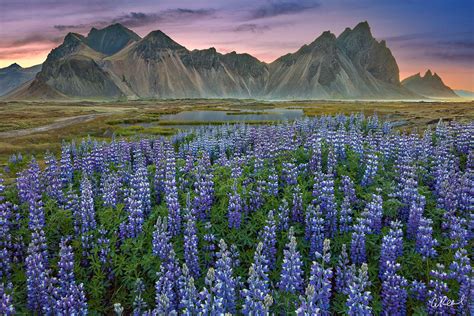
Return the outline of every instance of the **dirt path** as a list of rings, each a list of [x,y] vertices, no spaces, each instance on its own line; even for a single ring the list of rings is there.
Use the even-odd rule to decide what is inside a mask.
[[[6,131],[4,132],[0,132],[0,138],[10,138],[19,137],[41,132],[46,132],[51,130],[63,128],[72,125],[80,123],[88,122],[99,116],[106,115],[104,114],[90,114],[88,115],[83,115],[71,117],[63,118],[57,120],[53,123],[46,125],[38,127],[26,129]]]

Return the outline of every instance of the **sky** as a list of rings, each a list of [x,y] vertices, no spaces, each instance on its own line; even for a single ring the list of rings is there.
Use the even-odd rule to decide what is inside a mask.
[[[86,35],[91,27],[101,28],[113,23],[121,23],[143,36],[153,30],[160,29],[176,41],[190,49],[200,49],[212,47],[223,53],[234,51],[249,53],[263,61],[270,62],[282,55],[295,51],[304,44],[310,43],[324,31],[329,30],[338,36],[347,26],[352,28],[361,21],[368,21],[375,38],[386,41],[399,65],[401,79],[419,72],[424,73],[428,68],[439,74],[447,85],[454,89],[464,89],[474,91],[474,0],[326,0],[136,0],[132,1],[116,0],[84,0],[80,1],[50,0],[0,0],[0,69],[15,62],[24,67],[42,63],[51,49],[59,45],[68,32],[76,32]]]

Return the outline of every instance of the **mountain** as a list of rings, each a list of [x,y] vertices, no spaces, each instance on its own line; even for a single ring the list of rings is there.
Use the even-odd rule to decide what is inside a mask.
[[[248,54],[229,53],[221,54],[214,48],[199,50],[190,50],[176,42],[161,31],[153,31],[143,38],[118,23],[99,30],[94,28],[85,36],[70,32],[60,46],[52,50],[35,79],[9,94],[8,98],[39,98],[43,92],[45,96],[55,98],[86,98],[113,99],[121,97],[134,98],[250,98],[273,99],[418,99],[422,97],[401,86],[399,79],[399,70],[395,59],[384,41],[378,41],[373,37],[368,22],[361,22],[353,29],[348,28],[337,37],[328,31],[309,44],[301,47],[298,51],[281,57],[269,64],[262,62]]]
[[[454,91],[459,97],[467,99],[474,99],[474,93],[473,91],[463,90],[454,90]]]
[[[265,95],[271,98],[284,99],[329,99],[333,98],[342,99],[371,99],[375,98],[392,99],[416,98],[416,96],[402,87],[399,81],[399,70],[395,59],[383,41],[379,42],[373,38],[368,22],[361,22],[353,29],[347,28],[338,38],[328,30],[310,44],[302,47],[295,53],[286,55],[278,59],[269,65],[270,76],[266,86]]]
[[[427,70],[424,76],[422,76],[418,73],[407,78],[402,81],[402,85],[411,91],[417,94],[430,98],[458,98],[458,96],[452,89],[445,85],[440,77],[436,73],[432,74],[431,70]]]
[[[119,51],[129,44],[140,40],[140,38],[137,34],[118,23],[116,23],[105,28],[101,29],[92,28],[88,35],[86,39],[88,45],[93,49],[106,55],[111,55]]]
[[[117,54],[104,59],[104,68],[114,75],[123,85],[122,91],[129,97],[137,96],[143,98],[197,98],[201,97],[214,98],[222,97],[247,98],[255,96],[262,91],[267,72],[266,65],[248,54],[229,53],[225,55],[218,53],[214,48],[190,51],[173,40],[161,31],[154,31],[138,42],[133,44]]]
[[[5,68],[0,68],[0,96],[4,95],[17,88],[26,82],[34,78],[41,69],[41,65],[37,65],[27,68],[23,68],[15,63]]]

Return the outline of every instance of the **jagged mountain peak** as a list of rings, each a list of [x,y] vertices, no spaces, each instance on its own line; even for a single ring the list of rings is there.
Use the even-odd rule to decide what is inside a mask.
[[[3,69],[10,70],[16,70],[23,69],[20,65],[16,63],[12,63],[12,64],[8,66],[5,68]]]
[[[335,35],[329,31],[325,31],[319,36],[310,44],[308,46],[312,47],[319,46],[323,44],[331,44],[336,42],[336,35]]]
[[[149,43],[153,45],[157,48],[170,49],[179,49],[184,48],[184,47],[173,40],[166,34],[160,30],[156,30],[151,32],[141,41],[144,42]]]
[[[284,55],[268,65],[249,54],[231,53],[221,54],[215,48],[188,50],[160,30],[152,31],[142,39],[121,24],[112,24],[102,29],[92,28],[86,38],[73,32],[67,35],[63,44],[51,52],[36,80],[65,95],[74,97],[95,96],[112,97],[116,96],[168,98],[193,97],[241,97],[291,99],[346,98],[412,98],[417,97],[400,85],[398,65],[384,41],[378,42],[372,35],[368,22],[361,22],[352,29],[348,28],[337,37],[329,31],[324,32],[312,42],[303,46],[295,53]]]
[[[362,32],[369,33],[371,36],[371,29],[369,23],[366,21],[362,21],[355,26],[354,31],[358,32]]]
[[[87,43],[90,47],[99,52],[103,53],[107,55],[111,55],[119,51],[129,44],[133,42],[139,41],[141,38],[135,33],[121,24],[119,23],[115,23],[106,27],[102,29],[92,28],[89,33],[87,37]]]
[[[74,44],[78,43],[83,42],[85,41],[85,37],[82,35],[77,33],[71,32],[69,32],[65,37],[63,41],[63,45],[68,44]]]
[[[447,98],[456,98],[457,96],[453,90],[449,87],[445,85],[440,76],[436,72],[432,72],[429,68],[422,77],[420,73],[418,73],[407,78],[402,81],[402,85],[411,91],[420,95],[428,97]]]

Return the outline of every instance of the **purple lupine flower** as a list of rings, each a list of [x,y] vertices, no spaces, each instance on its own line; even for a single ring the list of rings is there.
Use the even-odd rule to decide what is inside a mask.
[[[232,267],[234,270],[238,268],[240,264],[240,253],[236,245],[232,244],[230,247],[229,251],[231,259],[232,265]]]
[[[267,260],[269,268],[272,270],[276,267],[276,241],[277,243],[276,234],[276,228],[274,216],[273,211],[269,211],[266,223],[261,234],[260,238],[263,244],[263,254]]]
[[[291,212],[291,217],[293,222],[302,222],[303,220],[303,198],[301,190],[298,185],[296,186],[293,192],[293,202]]]
[[[418,231],[416,237],[416,251],[421,254],[422,258],[426,261],[426,258],[432,258],[437,256],[437,252],[434,247],[438,246],[438,241],[432,237],[433,230],[432,227],[432,220],[424,217],[422,217],[419,224]]]
[[[300,253],[297,249],[297,243],[296,239],[294,235],[294,230],[291,226],[288,235],[288,242],[284,251],[284,255],[281,274],[280,281],[278,285],[280,290],[284,292],[294,293],[293,294],[301,292],[303,287],[303,276],[302,265],[303,265]]]
[[[321,151],[321,144],[320,139],[316,139],[314,138],[310,141],[312,141],[311,147],[312,147],[310,154],[309,169],[311,173],[314,173],[322,171],[321,160],[322,162]]]
[[[112,265],[111,259],[110,240],[107,236],[107,230],[102,227],[99,231],[99,236],[97,240],[97,253],[99,261],[101,264],[102,269],[109,278],[110,280],[113,276]]]
[[[72,165],[71,154],[71,145],[66,143],[63,143],[61,147],[60,171],[60,176],[62,184],[63,187],[67,187],[71,182],[72,184],[74,170]]]
[[[196,227],[196,221],[192,209],[189,209],[191,206],[188,198],[188,212],[184,230],[184,256],[185,262],[190,271],[190,273],[193,277],[197,279],[200,275],[199,259],[198,254],[198,239]]]
[[[206,232],[203,237],[203,238],[205,245],[203,246],[205,263],[206,263],[206,267],[208,267],[214,264],[214,260],[216,245],[216,239],[213,233],[212,232],[212,225],[210,222],[206,222],[204,226]]]
[[[258,180],[256,185],[253,189],[249,191],[249,210],[253,211],[257,211],[259,209],[263,206],[265,201],[263,196],[265,185],[262,181]]]
[[[60,245],[60,258],[58,264],[59,272],[57,282],[57,288],[53,294],[53,307],[54,313],[61,315],[87,315],[87,303],[82,284],[77,285],[75,280],[74,271],[74,256],[72,248],[68,243],[68,238],[62,238]]]
[[[26,269],[27,287],[28,307],[31,311],[40,312],[45,310],[49,312],[51,307],[48,292],[50,281],[48,265],[48,261],[46,245],[46,239],[42,229],[36,229],[32,232],[31,241],[28,248],[28,255],[25,260]]]
[[[362,263],[366,262],[366,236],[367,228],[361,219],[359,222],[353,226],[353,230],[351,244],[351,260],[353,263],[358,265]]]
[[[355,273],[355,266],[349,264],[349,257],[347,251],[346,244],[343,244],[340,256],[339,256],[336,268],[335,278],[336,292],[341,293],[348,295],[349,291],[349,285]]]
[[[362,316],[366,315],[368,316],[372,315],[372,309],[370,306],[370,302],[372,298],[370,291],[366,291],[366,289],[370,284],[368,276],[368,267],[366,263],[363,263],[359,271],[358,275],[354,275],[349,285],[349,292],[346,304],[348,308],[348,316]]]
[[[447,212],[444,214],[448,216],[444,217],[445,221],[443,222],[448,228],[448,235],[450,242],[450,247],[453,249],[457,249],[461,248],[466,247],[469,239],[469,233],[467,229],[466,230],[467,223],[466,219],[460,217],[455,214],[450,212]]]
[[[199,218],[204,218],[208,217],[211,208],[214,201],[214,177],[210,167],[210,158],[208,152],[203,152],[201,157],[199,158],[197,168],[196,180],[194,184],[194,188],[196,195],[194,201],[194,206]]]
[[[313,285],[309,284],[308,284],[305,290],[305,294],[304,296],[300,296],[300,304],[297,310],[295,311],[296,315],[301,316],[318,315],[322,315],[321,313],[321,309],[318,307],[314,301],[315,293],[315,289]]]
[[[4,201],[3,190],[4,192],[3,180],[0,176],[0,280],[2,280],[9,277],[10,273],[12,255],[11,251],[12,243],[12,238],[11,233],[13,226],[12,220],[14,221],[12,210],[13,206],[8,202]]]
[[[314,183],[312,189],[312,196],[313,198],[312,203],[313,205],[317,205],[321,204],[322,190],[322,183],[324,178],[324,174],[321,172],[317,171],[314,175]]]
[[[235,313],[237,296],[236,295],[236,289],[237,281],[233,275],[233,265],[231,257],[226,244],[222,238],[219,243],[219,250],[217,254],[217,258],[215,269],[215,283],[214,292],[215,300],[221,302],[223,310],[227,313]]]
[[[93,232],[96,228],[95,211],[92,188],[90,180],[84,175],[81,182],[80,212],[80,227],[81,243],[83,251],[83,257],[87,258],[90,254],[90,250],[94,247],[93,242]]]
[[[236,184],[234,182],[233,188],[233,192],[229,197],[228,212],[228,216],[229,228],[236,228],[238,229],[240,227],[242,218],[243,202],[237,190]]]
[[[155,225],[155,229],[153,233],[152,246],[152,251],[154,255],[159,257],[161,260],[165,260],[168,256],[169,253],[172,249],[171,241],[171,237],[168,231],[168,226],[166,217],[158,217]]]
[[[297,185],[297,176],[298,176],[297,172],[297,168],[294,162],[283,162],[282,165],[282,173],[281,178],[282,176],[282,181],[286,186],[290,186]]]
[[[161,264],[159,272],[157,274],[157,279],[155,287],[156,293],[156,305],[154,313],[159,314],[173,314],[177,313],[179,300],[179,284],[178,280],[181,275],[181,271],[173,249],[171,249],[166,259]]]
[[[328,151],[327,162],[327,168],[326,173],[329,174],[335,174],[336,170],[337,160],[334,149],[332,146],[330,146]]]
[[[382,197],[379,195],[373,194],[372,197],[372,201],[367,204],[368,218],[369,224],[370,222],[369,227],[372,233],[379,234],[380,234],[382,226],[382,218],[383,214],[382,203]]]
[[[103,174],[101,185],[101,194],[103,203],[105,207],[109,207],[116,208],[117,204],[119,201],[119,194],[121,190],[121,186],[120,179],[117,173],[109,171]]]
[[[424,302],[426,299],[427,292],[426,288],[426,284],[422,281],[414,280],[411,285],[410,292],[410,296],[417,300],[421,302]]]
[[[267,260],[263,254],[263,244],[261,241],[257,246],[254,256],[254,261],[249,269],[248,278],[248,286],[242,292],[242,296],[244,299],[244,303],[242,307],[242,313],[245,315],[267,315],[269,312],[269,308],[273,301],[271,297],[270,290],[268,273],[269,269]]]
[[[290,221],[289,215],[290,211],[289,209],[288,202],[284,198],[278,208],[278,231],[288,230],[289,229]]]
[[[274,168],[270,168],[268,172],[269,172],[268,178],[266,182],[267,185],[266,186],[268,194],[276,197],[277,196],[278,196],[279,185],[278,180],[278,174],[277,174],[275,169]]]
[[[140,165],[132,176],[130,186],[135,192],[135,198],[141,202],[143,209],[143,214],[148,215],[151,210],[151,193],[150,184],[148,180],[148,175],[147,170],[145,166],[140,164]]]
[[[61,176],[60,171],[57,165],[57,162],[55,158],[51,153],[47,153],[45,157],[45,164],[46,166],[43,175],[43,179],[44,185],[46,192],[50,197],[54,199],[60,204],[63,202],[64,197],[63,197]]]
[[[411,205],[409,209],[408,221],[407,226],[407,234],[408,238],[413,239],[415,240],[418,229],[420,222],[421,217],[422,219],[425,203],[425,197],[420,195],[418,201],[414,201]]]
[[[206,287],[199,293],[200,301],[198,309],[198,315],[221,315],[225,314],[225,310],[223,304],[223,299],[220,297],[215,297],[214,293],[215,287],[215,271],[213,267],[210,267],[206,275],[205,279],[205,283]]]
[[[469,307],[469,302],[473,302],[474,295],[473,278],[473,270],[469,256],[467,251],[461,248],[456,251],[453,262],[450,265],[450,270],[449,277],[456,280],[459,285],[458,299],[459,297],[461,304],[457,306],[459,314],[468,314],[470,306]],[[462,300],[460,299],[465,298]]]
[[[128,191],[127,196],[125,200],[126,204],[126,209],[128,213],[128,220],[126,223],[122,223],[121,230],[121,236],[128,238],[135,238],[141,234],[144,221],[144,208],[141,199],[137,196],[137,192],[131,187]]]
[[[347,197],[350,204],[353,204],[357,202],[356,192],[355,191],[353,182],[349,176],[342,176],[341,179],[341,183],[342,191],[345,197]]]
[[[176,184],[176,170],[175,155],[173,149],[169,147],[167,155],[166,171],[165,176],[165,200],[168,210],[168,230],[171,236],[174,236],[179,234],[181,230],[181,220],[180,207],[178,199],[178,192]]]
[[[330,237],[334,236],[337,232],[337,210],[335,201],[334,190],[334,178],[332,173],[327,173],[329,174],[325,174],[323,180],[321,184],[321,201],[320,208],[321,206],[321,211],[325,219],[325,228],[327,233]]]
[[[39,180],[40,170],[38,164],[33,158],[29,167],[24,175],[25,179],[25,183],[26,187],[23,189],[27,191],[23,195],[25,199],[24,202],[27,202],[29,207],[29,229],[33,231],[39,229],[43,229],[45,225],[45,219],[43,207],[43,203],[41,197],[42,188]]]
[[[379,164],[377,155],[373,150],[369,150],[365,158],[365,163],[364,161],[365,168],[363,176],[361,183],[362,186],[368,186],[372,184],[377,173],[378,169],[378,164]]]
[[[138,278],[135,283],[134,293],[133,310],[133,315],[136,316],[140,316],[145,312],[147,307],[147,303],[143,300],[142,295],[145,290],[145,285],[142,279]]]
[[[189,316],[198,314],[198,301],[199,303],[198,294],[194,282],[194,278],[190,274],[190,272],[186,265],[187,264],[183,264],[182,269],[182,273],[179,279],[179,287],[180,301],[179,306],[180,314],[183,315]]]
[[[80,235],[80,230],[81,224],[79,198],[75,191],[73,189],[71,184],[66,194],[64,208],[67,211],[71,213],[73,221],[73,224],[75,235],[78,236]]]
[[[0,283],[0,314],[2,315],[9,316],[14,315],[16,314],[15,307],[14,307],[11,295],[7,293],[5,285],[2,283]],[[9,293],[11,290],[7,285],[7,289]]]
[[[394,264],[397,260],[403,253],[403,235],[402,226],[399,221],[395,221],[391,223],[391,227],[389,233],[382,238],[381,253],[380,258],[379,275],[382,280],[388,267],[388,264]]]
[[[381,293],[383,310],[387,315],[406,315],[406,310],[407,292],[406,288],[408,284],[407,280],[402,276],[397,273],[400,268],[400,264],[393,261],[387,261],[385,265],[385,270],[381,280],[383,280]]]
[[[439,263],[436,265],[436,269],[430,271],[430,275],[431,277],[428,284],[429,288],[427,296],[428,297],[427,304],[427,309],[428,313],[438,315],[455,315],[455,310],[453,306],[449,304],[442,304],[443,301],[449,300],[447,294],[449,293],[449,289],[447,281],[449,277],[445,270],[445,266]]]
[[[166,163],[165,156],[163,151],[161,150],[156,154],[155,161],[155,172],[154,179],[155,199],[157,204],[160,204],[162,200],[162,196],[164,192],[165,188],[166,168],[165,169]]]
[[[343,201],[341,205],[339,221],[339,231],[342,233],[350,232],[351,230],[353,218],[353,212],[350,203],[350,198],[347,196],[345,196]]]
[[[325,238],[323,248],[321,253],[318,252],[316,257],[321,262],[313,262],[311,269],[308,285],[314,289],[313,292],[314,294],[311,300],[313,304],[319,308],[321,315],[330,315],[330,300],[332,293],[332,280],[333,272],[331,267],[326,267],[326,265],[329,265],[330,259],[330,240]],[[307,289],[307,292],[312,290]]]
[[[325,237],[324,220],[322,213],[321,213],[319,205],[316,206],[316,208],[311,204],[309,204],[306,213],[305,238],[309,241],[310,245],[310,258],[314,259],[317,253],[321,253],[323,250],[323,245]]]

